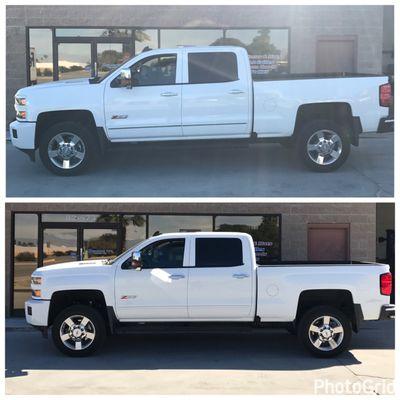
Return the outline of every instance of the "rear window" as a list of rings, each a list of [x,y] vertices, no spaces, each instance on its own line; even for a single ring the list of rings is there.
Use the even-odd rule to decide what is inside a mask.
[[[188,53],[189,75],[189,83],[193,84],[206,83],[214,83],[234,81],[238,80],[238,72],[236,54],[231,52],[204,52],[200,53]]]
[[[196,241],[196,267],[231,267],[243,265],[243,260],[242,243],[240,239],[236,238],[198,238]]]

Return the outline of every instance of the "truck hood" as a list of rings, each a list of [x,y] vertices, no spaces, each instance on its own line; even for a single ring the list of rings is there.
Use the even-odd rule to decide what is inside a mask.
[[[78,86],[85,86],[90,85],[89,78],[80,78],[78,79],[73,79],[60,81],[56,81],[25,87],[18,90],[17,95],[22,96],[29,96],[29,94],[37,92],[39,90],[45,90],[59,88],[63,87]]]
[[[35,271],[35,275],[42,275],[43,273],[55,271],[60,271],[66,270],[70,271],[75,269],[79,269],[91,267],[101,267],[105,266],[106,259],[97,260],[81,261],[71,262],[55,264],[46,266],[40,268]]]

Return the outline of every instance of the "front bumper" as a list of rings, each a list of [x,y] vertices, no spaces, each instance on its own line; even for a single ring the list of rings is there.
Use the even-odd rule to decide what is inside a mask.
[[[25,315],[27,323],[34,326],[41,327],[48,327],[48,317],[50,305],[50,300],[42,300],[30,299],[25,302]]]
[[[35,150],[35,140],[36,122],[27,122],[13,121],[10,125],[9,130],[10,128],[10,135],[12,144],[16,147],[22,150]]]
[[[380,315],[379,316],[379,320],[383,320],[394,319],[395,317],[395,305],[393,304],[386,304],[381,307]]]

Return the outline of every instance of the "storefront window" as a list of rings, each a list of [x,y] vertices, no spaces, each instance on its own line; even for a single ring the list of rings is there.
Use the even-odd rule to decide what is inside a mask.
[[[217,216],[215,220],[215,231],[236,232],[242,232],[250,234],[253,239],[256,251],[256,258],[258,263],[265,264],[269,261],[280,261],[280,220],[279,216]]]
[[[122,218],[122,245],[123,251],[133,246],[146,238],[146,219],[145,215],[124,215]]]
[[[152,49],[156,49],[159,47],[158,44],[158,30],[156,29],[148,29],[144,30],[140,29],[136,29],[135,32],[135,53],[138,54],[142,52],[144,50]]]
[[[30,84],[38,84],[48,82],[53,80],[53,68],[52,35],[52,29],[29,29],[29,70]]]
[[[30,277],[33,271],[37,268],[38,252],[37,243],[38,245],[38,217],[34,214],[15,214],[15,221],[14,254],[14,309],[24,309],[24,302],[31,296],[30,281]]]
[[[223,31],[220,29],[161,29],[160,34],[160,48],[166,48],[180,46],[208,46],[214,44],[215,42],[223,37]]]
[[[149,237],[164,233],[185,232],[212,231],[213,227],[212,218],[211,216],[204,216],[168,215],[149,215]]]
[[[230,29],[226,30],[224,39],[215,44],[223,45],[221,44],[245,47],[249,55],[252,73],[255,78],[259,76],[283,74],[289,73],[288,55],[289,37],[288,29],[270,29],[265,28],[261,29]]]

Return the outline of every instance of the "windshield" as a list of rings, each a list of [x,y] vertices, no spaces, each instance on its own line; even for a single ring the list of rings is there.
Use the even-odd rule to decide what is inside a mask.
[[[111,265],[120,260],[121,259],[125,258],[125,257],[128,253],[132,253],[134,248],[135,248],[143,242],[144,241],[141,241],[137,243],[132,247],[128,249],[127,250],[116,257],[114,258],[108,259],[106,262],[107,265]]]

